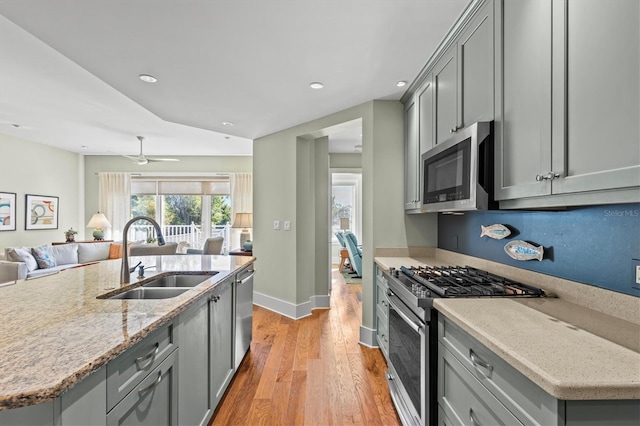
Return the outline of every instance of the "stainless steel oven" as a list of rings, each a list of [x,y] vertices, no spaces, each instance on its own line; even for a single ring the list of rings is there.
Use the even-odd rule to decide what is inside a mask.
[[[391,395],[403,425],[430,425],[435,423],[435,405],[436,377],[432,372],[436,362],[435,343],[436,336],[435,323],[435,311],[431,308],[411,308],[402,300],[402,296],[390,288],[388,292],[389,308],[389,361],[387,379]],[[393,277],[388,279],[393,282]]]

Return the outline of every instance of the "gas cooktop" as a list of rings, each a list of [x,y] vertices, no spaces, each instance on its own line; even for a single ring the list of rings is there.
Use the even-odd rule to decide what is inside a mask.
[[[402,267],[398,270],[392,271],[392,276],[398,278],[406,287],[411,286],[410,291],[416,298],[451,297],[545,297],[544,291],[538,288],[524,284],[478,269],[468,266],[416,267]]]

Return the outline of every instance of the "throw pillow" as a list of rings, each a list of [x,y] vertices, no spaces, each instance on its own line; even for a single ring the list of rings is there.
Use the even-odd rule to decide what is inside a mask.
[[[36,260],[38,265],[41,269],[45,269],[52,268],[57,266],[56,261],[48,246],[44,246],[36,247],[32,248],[32,253]]]
[[[118,259],[122,257],[122,244],[111,244],[109,252],[109,259]]]
[[[57,265],[78,264],[78,244],[65,244],[63,245],[57,245],[49,247],[50,251],[55,259]]]
[[[28,271],[30,272],[38,269],[38,265],[36,260],[32,254],[30,248],[25,247],[23,248],[12,248],[7,251],[7,258],[12,261],[25,263]]]

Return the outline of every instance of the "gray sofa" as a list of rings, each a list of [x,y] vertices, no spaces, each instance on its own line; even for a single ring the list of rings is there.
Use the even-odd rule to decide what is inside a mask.
[[[91,243],[76,243],[51,246],[46,246],[54,260],[55,266],[44,268],[39,267],[38,263],[32,252],[31,247],[10,247],[5,249],[4,260],[0,260],[0,282],[9,281],[20,279],[33,278],[88,263],[105,260],[109,259],[110,255],[111,242],[95,242]]]

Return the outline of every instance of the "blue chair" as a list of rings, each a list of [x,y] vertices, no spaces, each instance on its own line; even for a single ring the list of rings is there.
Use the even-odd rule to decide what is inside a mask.
[[[344,235],[343,232],[336,232],[335,234],[339,242],[343,248],[346,248],[346,244],[344,239]]]
[[[346,245],[346,247],[349,253],[349,258],[353,269],[358,277],[362,277],[362,250],[358,247],[357,240],[356,236],[352,233],[348,231],[344,233],[344,238]]]

